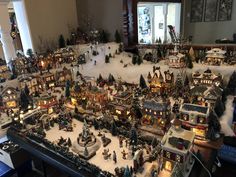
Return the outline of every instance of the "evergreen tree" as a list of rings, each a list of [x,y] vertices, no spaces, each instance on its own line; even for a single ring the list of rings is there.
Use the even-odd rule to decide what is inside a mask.
[[[218,98],[215,103],[215,105],[214,110],[218,117],[221,117],[223,114],[225,110],[225,107],[221,99],[219,98]]]
[[[187,74],[184,82],[184,86],[189,86],[189,80]]]
[[[30,93],[29,89],[27,85],[28,84],[25,84],[24,91],[26,96],[28,97]]]
[[[128,164],[125,169],[123,177],[131,177],[130,168],[129,170]]]
[[[111,83],[115,82],[114,76],[110,73],[108,77],[108,82]]]
[[[123,46],[120,42],[119,47],[118,49],[120,53],[123,52]]]
[[[26,53],[30,58],[33,58],[34,54],[33,56],[33,50],[32,49],[28,49]]]
[[[176,92],[178,92],[183,88],[183,84],[181,76],[178,74],[176,79],[175,84]]]
[[[69,138],[68,137],[67,144],[70,148],[72,145],[71,139]]]
[[[103,78],[101,74],[100,73],[98,78],[97,79],[98,84],[99,82],[103,81]]]
[[[59,43],[59,48],[65,48],[66,47],[65,42],[64,36],[61,34],[59,37],[59,41],[58,45]]]
[[[132,145],[137,145],[138,137],[137,131],[136,130],[134,126],[131,128],[130,137],[130,141]]]
[[[209,116],[208,117],[208,130],[206,134],[207,139],[214,140],[216,139],[216,134],[220,132],[221,128],[221,126],[219,122],[218,118],[214,112],[210,112]]]
[[[132,63],[134,66],[137,62],[137,55],[134,54],[132,58]]]
[[[109,42],[109,41],[108,37],[109,39],[109,35],[105,30],[101,30],[103,31],[100,33],[100,40],[102,43],[106,43]]]
[[[105,63],[110,63],[110,59],[108,55],[106,55],[105,58]]]
[[[148,88],[147,87],[146,82],[143,76],[141,74],[140,79],[140,83],[139,84],[142,89]]]
[[[67,46],[71,45],[71,43],[69,39],[67,39],[66,42]]]
[[[151,144],[154,149],[158,144],[158,142],[156,138],[156,137],[153,137],[152,142]]]
[[[229,90],[231,94],[235,94],[234,93],[236,89],[236,72],[234,71],[230,77],[227,87]]]
[[[99,124],[97,120],[95,119],[94,118],[93,123],[95,130],[98,130],[99,128]]]
[[[21,90],[20,97],[20,102],[21,110],[25,111],[26,110],[28,109],[29,102],[28,97],[23,90],[22,92]]]
[[[138,55],[137,58],[137,64],[139,65],[144,62],[143,61],[141,57],[141,56]]]
[[[117,134],[117,127],[114,120],[113,121],[111,127],[111,132],[113,136],[116,136]]]
[[[188,68],[192,69],[193,67],[192,59],[191,58],[189,54],[186,54],[185,60],[187,61],[185,61]]]
[[[68,79],[66,82],[65,95],[65,97],[68,98],[70,97],[70,81]]]
[[[118,31],[117,29],[115,32],[115,41],[116,43],[120,43],[121,41],[121,37],[119,32]]]

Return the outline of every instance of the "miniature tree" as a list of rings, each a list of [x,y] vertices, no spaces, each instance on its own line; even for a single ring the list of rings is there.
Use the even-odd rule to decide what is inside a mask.
[[[146,82],[143,76],[142,75],[141,73],[140,80],[139,84],[142,89],[148,88],[147,87]]]
[[[120,53],[123,52],[123,46],[120,42],[119,47],[118,49]]]
[[[186,59],[185,57],[187,67],[191,69],[193,68],[193,65],[192,60],[189,54],[186,54]]]
[[[156,137],[153,137],[152,142],[151,144],[154,149],[158,144],[158,142],[156,138]]]
[[[183,88],[183,84],[181,76],[178,74],[176,79],[175,86],[177,92],[178,92]]]
[[[67,39],[66,42],[67,46],[71,45],[71,43],[69,39]]]
[[[78,106],[75,106],[74,111],[75,114],[78,114],[79,112],[78,108],[76,107]]]
[[[33,50],[32,49],[28,49],[26,53],[30,58],[33,58],[34,54],[33,56]]]
[[[26,96],[28,97],[30,93],[29,89],[27,84],[25,84],[24,91]]]
[[[230,94],[233,94],[236,90],[236,72],[234,71],[230,77],[227,87],[229,90]]]
[[[216,138],[216,134],[220,132],[221,128],[221,126],[219,122],[218,118],[214,112],[210,112],[209,116],[208,117],[208,130],[206,134],[206,138],[211,140],[215,140]]]
[[[65,42],[64,36],[62,34],[59,36],[59,40],[58,43],[59,41],[58,45],[59,43],[59,48],[65,48],[66,47]]]
[[[138,119],[142,118],[142,113],[140,109],[140,107],[139,98],[136,96],[134,96],[132,104],[132,107],[135,117]]]
[[[125,169],[123,177],[131,177],[130,168],[129,170],[128,164]]]
[[[214,110],[218,117],[221,117],[223,114],[225,110],[225,107],[221,99],[219,98],[218,98],[215,103],[215,105]]]
[[[71,139],[69,138],[68,137],[67,144],[70,148],[72,145]]]
[[[138,137],[137,132],[134,126],[131,128],[130,137],[130,139],[131,145],[135,145],[136,146],[137,145]]]
[[[108,55],[106,55],[105,58],[105,63],[110,63],[110,59]]]
[[[116,136],[117,134],[117,127],[115,121],[113,120],[111,127],[111,132],[113,136]]]
[[[144,62],[143,61],[141,57],[141,56],[138,55],[137,58],[137,64],[139,65]]]
[[[184,81],[184,86],[189,86],[189,80],[187,74]]]
[[[25,111],[26,110],[27,110],[29,104],[29,100],[27,95],[26,95],[24,91],[21,91],[20,96],[20,102],[21,110]]]
[[[65,95],[65,97],[68,98],[70,97],[70,81],[68,79],[66,82]]]
[[[102,30],[100,34],[100,40],[102,43],[106,43],[109,42],[109,34],[104,30]]]
[[[111,83],[115,82],[114,76],[110,73],[108,77],[108,82]]]
[[[137,62],[137,55],[134,54],[132,58],[132,63],[134,66]]]
[[[117,29],[115,32],[115,41],[116,43],[120,43],[121,41],[121,37],[119,32],[118,31]]]
[[[98,130],[99,128],[99,124],[97,120],[95,119],[94,118],[93,123],[95,130]]]
[[[101,74],[99,74],[99,78],[98,76],[97,81],[98,83],[103,81],[104,80]]]

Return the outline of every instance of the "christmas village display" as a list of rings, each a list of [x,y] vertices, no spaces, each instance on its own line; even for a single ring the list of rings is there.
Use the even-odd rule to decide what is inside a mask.
[[[225,61],[225,52],[220,49],[207,50],[205,59],[202,64],[206,70],[190,70],[189,74],[186,68],[193,68],[193,63],[197,60],[192,48],[189,52],[179,47],[169,51],[166,57],[160,45],[155,53],[142,53],[143,51],[132,55],[128,53],[129,63],[123,58],[126,53],[122,51],[122,45],[115,45],[115,49],[111,50],[111,47],[98,46],[96,32],[89,37],[94,41],[85,53],[79,53],[77,58],[75,51],[71,48],[62,48],[45,55],[19,56],[19,58],[12,61],[8,67],[1,61],[0,72],[1,80],[5,85],[0,87],[0,120],[10,119],[9,135],[24,139],[32,146],[44,149],[50,150],[52,156],[63,156],[63,160],[80,171],[87,171],[96,176],[116,176],[121,177],[142,176],[189,176],[195,163],[194,154],[198,153],[194,146],[200,144],[204,146],[222,138],[220,119],[226,109],[225,104],[228,95],[235,95],[236,85],[236,73],[232,72],[227,85],[223,72],[217,73],[212,69],[208,68],[208,65],[222,65]],[[138,80],[131,82],[112,73],[106,76],[98,73],[93,77],[89,77],[84,74],[83,68],[90,67],[90,71],[94,68],[101,67],[99,57],[103,58],[102,71],[119,57],[115,67],[119,64],[123,70],[142,65],[151,66],[152,70],[148,69],[142,70]],[[86,41],[89,39],[80,31],[77,41]],[[234,113],[232,127],[236,133],[236,119]],[[5,124],[1,120],[1,129],[6,128]],[[15,82],[16,86],[12,86],[10,81]]]

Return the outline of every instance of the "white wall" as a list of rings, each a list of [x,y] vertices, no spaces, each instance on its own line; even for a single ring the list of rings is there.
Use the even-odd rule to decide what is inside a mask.
[[[33,46],[36,51],[40,51],[42,47],[39,37],[41,37],[44,44],[44,48],[57,45],[58,47],[58,38],[60,34],[64,34],[65,40],[69,35],[69,27],[76,29],[78,25],[77,15],[76,0],[25,0],[25,5],[27,16],[28,16],[29,26],[31,33]]]

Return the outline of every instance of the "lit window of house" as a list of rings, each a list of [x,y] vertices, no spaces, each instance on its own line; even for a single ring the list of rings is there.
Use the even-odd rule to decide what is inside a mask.
[[[162,115],[162,112],[160,112],[160,115]]]
[[[171,156],[170,152],[166,152],[166,157],[170,159],[170,155]]]
[[[149,112],[151,113],[152,111],[150,108]]]
[[[176,161],[179,162],[181,161],[181,159],[180,155],[176,155]]]
[[[154,115],[156,115],[156,111],[155,110]]]

